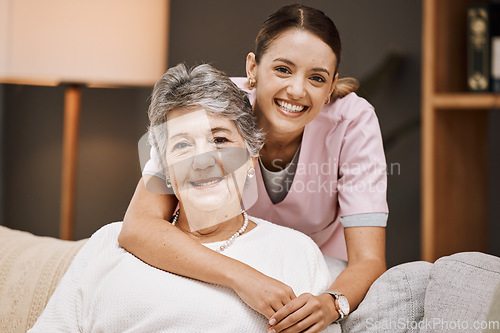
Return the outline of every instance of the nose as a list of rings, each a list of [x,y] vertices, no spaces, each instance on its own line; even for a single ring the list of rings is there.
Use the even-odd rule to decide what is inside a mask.
[[[205,150],[197,152],[197,153],[193,158],[192,166],[194,170],[204,170],[208,168],[213,167],[216,163],[217,156],[217,151],[215,150]]]
[[[306,96],[305,88],[305,84],[303,78],[295,76],[295,77],[290,78],[287,88],[287,93],[290,97],[294,99],[298,99]]]

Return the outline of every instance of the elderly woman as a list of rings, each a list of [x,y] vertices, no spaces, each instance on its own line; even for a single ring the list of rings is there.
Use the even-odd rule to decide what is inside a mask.
[[[241,191],[253,177],[255,160],[264,139],[256,124],[248,98],[224,74],[208,65],[201,65],[189,70],[183,64],[170,69],[155,85],[149,110],[150,121],[149,138],[152,145],[158,152],[167,176],[166,186],[171,189],[179,201],[179,206],[171,221],[177,227],[170,232],[182,232],[213,250],[240,261],[273,278],[289,285],[297,295],[307,292],[317,295],[327,289],[331,280],[326,264],[319,249],[309,237],[297,231],[249,216],[241,208]],[[117,240],[122,224],[118,222],[105,226],[95,233],[77,255],[49,302],[44,312],[30,332],[197,332],[261,332],[266,330],[268,319],[249,307],[229,288],[203,282],[163,271],[148,265],[120,247]],[[330,330],[341,330],[336,323]]]

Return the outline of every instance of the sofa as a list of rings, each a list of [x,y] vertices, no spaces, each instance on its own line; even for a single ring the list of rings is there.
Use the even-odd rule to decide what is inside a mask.
[[[350,332],[500,332],[500,327],[494,325],[500,323],[500,286],[496,288],[500,283],[500,258],[482,253],[468,251],[441,258],[434,263],[419,261],[402,264],[391,268],[375,281],[361,304],[342,324],[342,331]],[[0,226],[0,333],[25,332],[35,323],[75,255],[87,240],[65,241],[49,237],[42,237]],[[333,258],[325,258],[333,276],[338,275],[346,266],[346,262]],[[485,323],[490,323],[490,327],[484,327]]]

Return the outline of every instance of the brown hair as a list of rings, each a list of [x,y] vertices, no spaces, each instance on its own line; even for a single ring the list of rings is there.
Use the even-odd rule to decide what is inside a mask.
[[[331,48],[336,57],[336,63],[335,74],[337,73],[341,58],[341,41],[339,33],[332,20],[320,10],[299,4],[293,4],[282,7],[277,11],[269,16],[259,31],[255,41],[255,59],[258,64],[262,56],[267,50],[274,39],[287,30],[294,28],[310,32],[317,36]],[[353,78],[339,78],[335,89],[331,97],[333,100],[344,97],[349,93],[357,90],[359,84],[357,80]]]

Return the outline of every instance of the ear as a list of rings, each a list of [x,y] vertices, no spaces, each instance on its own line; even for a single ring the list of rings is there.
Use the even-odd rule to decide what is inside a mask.
[[[248,79],[251,79],[255,81],[257,80],[256,75],[257,69],[257,65],[255,55],[253,52],[249,52],[246,58],[246,74]]]
[[[329,92],[328,96],[332,96],[333,92],[335,89],[338,79],[339,74],[337,72],[335,76]]]

